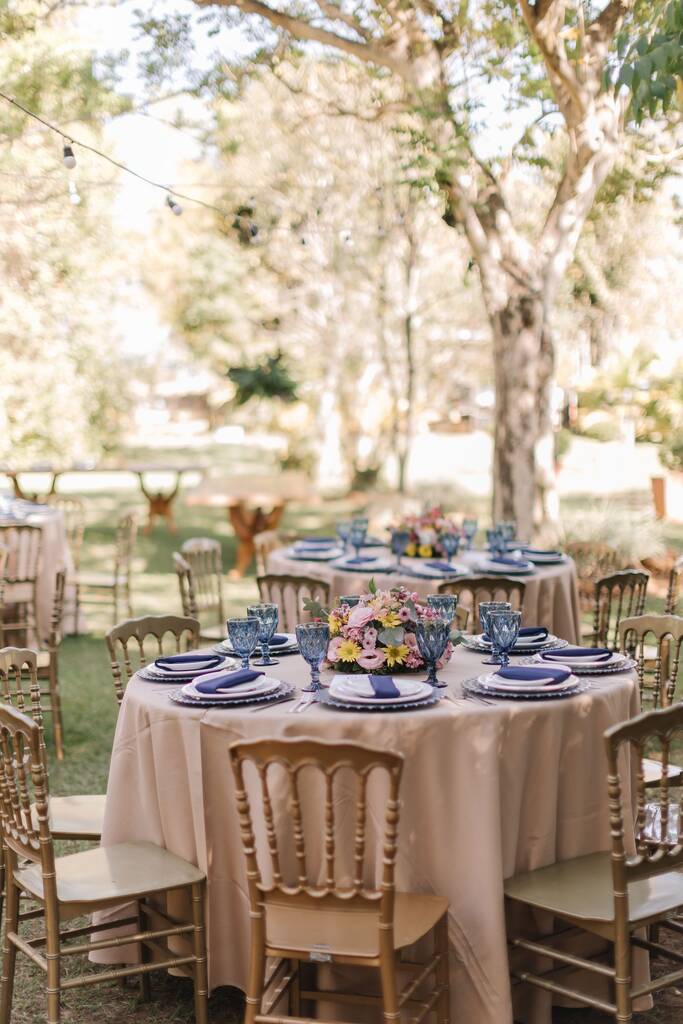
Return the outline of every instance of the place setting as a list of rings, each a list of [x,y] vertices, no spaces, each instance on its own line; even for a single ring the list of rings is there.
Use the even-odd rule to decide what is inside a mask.
[[[337,531],[344,539],[344,550],[332,562],[335,568],[350,572],[371,573],[389,573],[395,571],[396,563],[384,555],[363,554],[366,549],[380,546],[385,547],[381,541],[368,543],[368,529],[369,521],[364,518],[355,518],[348,524],[337,524]],[[353,555],[347,551],[349,547],[353,549]]]
[[[334,560],[344,554],[344,549],[334,537],[311,537],[298,540],[286,551],[287,556],[297,561],[316,561],[325,562]]]
[[[512,603],[504,601],[485,601],[479,603],[478,609],[481,629],[481,633],[462,637],[462,645],[475,653],[488,654],[491,658],[487,664],[497,664],[499,656],[491,630],[490,617],[492,613],[512,611]],[[569,646],[567,641],[554,635],[546,627],[534,626],[519,627],[514,643],[507,654],[516,655],[528,655],[546,651],[561,650]]]
[[[532,658],[523,659],[522,664],[527,665],[555,665],[567,667],[577,676],[608,675],[630,671],[636,667],[637,661],[620,652],[613,652],[603,647],[585,647],[567,646],[560,650],[547,650],[536,653]]]
[[[486,531],[487,547],[481,558],[473,566],[474,571],[489,575],[529,575],[535,573],[535,566],[533,560],[524,554],[525,548],[522,542],[514,539],[515,526],[510,522],[502,522],[494,525],[494,527]]]
[[[264,602],[248,606],[246,618],[230,618],[227,623],[228,637],[211,648],[216,654],[233,655],[243,658],[243,650],[251,641],[252,627],[247,627],[248,619],[254,619],[258,622],[257,640],[253,648],[249,651],[249,656],[258,644],[261,648],[261,660],[255,663],[264,666],[273,665],[279,663],[271,655],[287,656],[298,653],[297,637],[291,633],[276,633],[279,616],[279,606],[273,603]]]
[[[396,558],[395,571],[402,574],[427,579],[448,579],[468,574],[467,567],[452,561],[459,551],[462,533],[453,521],[444,515],[439,506],[427,510],[420,516],[407,516],[396,526],[391,529],[390,549]]]
[[[491,659],[483,664],[497,665],[495,670],[470,679],[463,683],[462,691],[465,699],[469,698],[477,700],[485,704],[508,700],[555,700],[574,696],[591,688],[589,681],[580,679],[567,665],[535,665],[521,663],[517,666],[510,666],[510,655],[518,643],[521,624],[521,612],[501,608],[485,610],[486,631],[491,638]]]

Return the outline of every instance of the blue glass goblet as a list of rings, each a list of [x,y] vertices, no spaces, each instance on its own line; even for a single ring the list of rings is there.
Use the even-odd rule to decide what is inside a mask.
[[[506,541],[510,541],[514,539],[516,535],[516,525],[515,521],[510,520],[508,521],[502,521],[496,525],[498,530]]]
[[[345,595],[339,597],[338,601],[339,605],[347,604],[350,608],[356,606],[360,601],[360,595]]]
[[[445,623],[450,626],[455,618],[458,599],[457,595],[432,595],[427,596],[427,605],[436,611],[440,619]]]
[[[439,541],[442,548],[449,561],[457,554],[460,546],[461,536],[456,533],[444,532],[439,537]]]
[[[336,532],[340,540],[345,551],[347,550],[349,538],[351,530],[351,521],[341,521],[336,523]]]
[[[500,653],[500,663],[503,668],[509,664],[509,653],[514,647],[518,637],[521,624],[522,612],[507,610],[505,611],[493,611],[489,613],[489,623],[492,641]]]
[[[259,643],[260,621],[254,617],[228,618],[227,623],[228,634],[233,651],[242,659],[242,668],[246,670],[249,666],[249,659]]]
[[[259,641],[261,645],[261,658],[253,663],[260,666],[275,665],[279,663],[277,659],[273,659],[270,655],[269,643],[276,629],[279,617],[279,609],[277,604],[271,603],[261,603],[247,607],[247,616],[256,618],[259,623]]]
[[[480,602],[478,607],[479,617],[482,633],[491,641],[491,657],[483,662],[484,664],[495,665],[500,664],[500,657],[490,632],[489,616],[491,612],[512,610],[510,602],[494,601],[487,602]]]
[[[365,541],[367,534],[367,525],[354,521],[352,524],[350,534],[350,542],[355,551],[356,557],[357,559],[360,555],[360,551]]]
[[[474,539],[478,529],[478,520],[474,518],[465,518],[463,521],[463,534],[465,538],[467,551],[472,549]]]
[[[396,567],[401,568],[401,560],[410,540],[410,534],[408,530],[391,530],[391,551],[396,557]]]
[[[486,531],[486,535],[490,553],[494,557],[504,554],[507,544],[502,534],[498,528],[494,528]]]
[[[447,683],[442,683],[437,679],[436,664],[443,655],[450,639],[450,625],[439,619],[419,620],[415,628],[416,642],[421,655],[428,667],[427,681],[434,687],[446,687]]]
[[[330,637],[330,631],[327,623],[316,622],[308,624],[297,625],[295,630],[298,645],[301,654],[309,665],[311,670],[311,686],[302,688],[302,692],[318,692],[320,688],[320,666],[326,655],[328,649]]]

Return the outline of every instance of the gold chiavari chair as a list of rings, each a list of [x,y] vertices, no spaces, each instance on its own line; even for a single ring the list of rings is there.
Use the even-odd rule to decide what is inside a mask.
[[[47,1024],[59,1024],[61,1017],[61,997],[73,988],[133,976],[141,977],[143,999],[149,999],[149,971],[171,969],[193,978],[196,1024],[207,1024],[207,978],[203,905],[206,878],[198,868],[152,843],[122,843],[56,858],[49,821],[48,784],[42,756],[40,730],[35,722],[11,707],[0,706],[0,811],[6,871],[6,905],[0,1009],[0,1024],[10,1024],[17,952],[24,954],[46,974]],[[63,966],[73,955],[87,957],[92,951],[115,948],[130,943],[139,945],[140,963],[115,969],[64,976]],[[192,920],[171,918],[148,902],[151,898],[161,899],[171,890],[181,891],[191,899]],[[21,936],[20,896],[24,891],[40,908],[30,916],[44,918],[44,934]],[[68,928],[69,920],[134,903],[134,912],[123,919]],[[123,938],[102,935],[112,929],[133,925],[134,933]]]
[[[514,609],[521,610],[523,606],[526,587],[522,580],[503,577],[498,578],[486,577],[470,577],[459,580],[448,581],[440,584],[437,589],[437,593],[444,594],[452,594],[459,597],[458,609],[468,607],[472,614],[471,627],[473,633],[477,631],[479,623],[479,602],[484,601],[509,601]],[[463,605],[461,601],[464,594],[467,604]]]
[[[676,559],[670,572],[665,607],[665,614],[674,615],[678,614],[678,604],[680,592],[680,581],[683,574],[683,554]]]
[[[277,604],[279,609],[279,627],[287,632],[293,632],[296,625],[310,620],[310,614],[304,610],[304,602],[306,598],[313,599],[325,607],[329,606],[330,594],[330,587],[328,583],[312,577],[269,574],[256,577],[261,601]]]
[[[118,520],[116,531],[113,575],[87,572],[79,572],[76,576],[75,629],[77,633],[80,613],[80,608],[83,603],[95,604],[112,603],[114,624],[118,621],[120,600],[125,603],[128,614],[132,617],[132,599],[131,590],[132,562],[137,534],[137,521],[134,514],[126,514]]]
[[[617,570],[619,562],[619,556],[616,550],[604,543],[593,541],[568,541],[565,546],[565,553],[573,559],[576,570],[580,609],[582,613],[589,613],[593,611],[595,581]]]
[[[8,634],[14,634],[13,639],[22,639],[27,644],[41,638],[43,625],[39,620],[39,610],[37,597],[38,579],[41,565],[43,536],[42,528],[34,525],[23,524],[10,526],[0,526],[0,543],[7,549],[8,553],[4,574],[4,592],[3,643]]]
[[[209,640],[223,640],[226,635],[225,613],[224,608],[222,551],[220,542],[211,538],[198,537],[189,539],[181,547],[181,555],[190,569],[186,576],[189,589],[194,601],[192,614],[202,623],[201,636]]]
[[[37,669],[37,657],[34,651],[16,648],[5,648],[0,651],[0,700],[29,716],[36,722],[41,734],[41,748],[46,774],[48,770],[47,753],[44,732],[45,715],[51,713],[56,722],[51,691],[42,689]],[[52,834],[58,839],[75,839],[96,841],[100,839],[104,812],[105,796],[97,794],[50,797],[50,822]]]
[[[255,552],[256,570],[257,576],[265,576],[268,572],[268,556],[275,550],[283,546],[284,540],[278,531],[274,530],[267,530],[256,534],[253,539]]]
[[[672,705],[676,698],[676,687],[683,644],[683,617],[668,615],[642,615],[622,619],[619,628],[619,650],[636,659],[642,707],[649,701],[654,708]],[[643,761],[647,785],[656,785],[660,782],[662,767],[656,759],[647,758]],[[670,780],[683,778],[683,768],[671,763],[668,767],[668,775]]]
[[[593,646],[602,646],[614,650],[618,647],[619,627],[621,619],[632,616],[639,616],[643,614],[649,576],[647,572],[631,569],[624,569],[596,581],[594,596],[593,627]]]
[[[560,936],[569,935],[566,926],[538,941],[515,935],[510,940],[513,978],[593,1007],[613,1016],[621,1024],[632,1022],[634,1000],[681,982],[681,955],[643,937],[643,928],[657,926],[681,934],[683,925],[668,918],[683,905],[683,845],[668,842],[668,821],[674,805],[680,814],[680,803],[672,804],[667,773],[663,771],[658,802],[661,824],[660,839],[647,832],[647,791],[642,761],[645,751],[656,745],[661,752],[661,763],[666,770],[673,741],[683,738],[683,705],[677,704],[669,708],[651,711],[605,732],[608,767],[607,787],[609,792],[611,850],[579,857],[509,878],[504,884],[507,899],[547,912],[569,925],[605,939],[613,945],[613,967],[567,951]],[[678,968],[661,977],[634,986],[632,979],[632,959],[635,949],[644,949],[674,960]],[[608,980],[612,990],[612,1000],[599,998],[556,977],[563,968],[590,970]],[[558,970],[540,974],[516,964],[519,950],[557,962]],[[635,828],[626,825],[631,819],[629,798],[622,793],[622,779],[631,776],[631,759],[637,760]]]
[[[9,550],[5,545],[0,545],[0,646],[4,646],[4,631],[5,609],[5,574],[9,556]]]
[[[85,505],[81,499],[63,494],[56,493],[47,497],[47,504],[61,512],[65,527],[68,545],[75,573],[79,573],[85,527]]]
[[[449,1000],[447,900],[432,894],[396,892],[394,879],[399,817],[399,793],[403,756],[351,744],[327,744],[310,740],[292,741],[267,740],[237,743],[230,747],[242,839],[246,861],[251,923],[251,957],[244,1024],[300,1024],[313,1018],[301,1016],[301,1002],[363,1003],[374,1006],[386,1024],[398,1021],[403,1008],[414,1011],[413,1024],[418,1024],[433,1010],[440,1024],[450,1021]],[[298,967],[307,961],[378,968],[382,993],[381,997],[303,988]],[[434,936],[434,953],[426,964],[401,964],[400,952],[431,932]],[[367,835],[374,782],[382,783],[381,804],[384,810],[384,832],[371,842]],[[348,814],[354,813],[354,828],[346,849],[337,850],[336,811],[339,798]],[[255,802],[266,827],[262,838],[254,833],[252,811]],[[288,993],[290,1016],[270,1013],[283,993]],[[415,994],[432,974],[435,979],[430,994],[416,1000]],[[397,975],[401,967],[414,975],[399,992]],[[266,957],[278,961],[266,979]],[[355,791],[355,813],[348,808]],[[381,864],[381,878],[377,878],[376,864]],[[312,807],[316,798],[319,818]],[[262,875],[261,862],[268,866]]]
[[[181,606],[183,615],[189,617],[198,618],[197,611],[196,600],[194,592],[194,584],[191,567],[182,555],[174,551],[172,556],[174,567],[178,581]]]
[[[184,616],[165,615],[161,616],[146,616],[123,621],[108,632],[105,637],[110,659],[114,686],[118,705],[122,703],[125,687],[133,674],[148,661],[150,656],[156,658],[168,653],[179,653],[197,649],[200,633],[200,625],[196,618]]]
[[[61,570],[56,575],[50,631],[46,648],[36,649],[38,679],[47,681],[48,689],[46,696],[50,698],[50,708],[53,718],[55,748],[57,759],[62,760],[64,756],[64,737],[59,680],[59,650],[63,637],[63,621],[66,575],[66,570]]]

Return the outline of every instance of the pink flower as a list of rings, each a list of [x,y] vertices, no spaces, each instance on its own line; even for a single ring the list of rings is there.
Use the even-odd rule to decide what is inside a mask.
[[[371,671],[381,667],[386,660],[386,655],[383,650],[379,649],[364,651],[363,655],[357,658],[357,661],[360,666]]]
[[[406,632],[404,635],[404,642],[410,649],[417,650],[417,643],[415,633],[411,632]]]
[[[377,630],[373,627],[369,627],[365,630],[361,645],[367,650],[371,650],[375,648],[378,635]]]
[[[406,658],[406,666],[410,668],[418,668],[422,666],[423,662],[421,657],[416,653],[411,652]]]
[[[342,641],[342,637],[335,637],[330,641],[327,652],[327,661],[331,663],[338,661],[338,654]]]
[[[354,607],[348,619],[348,625],[351,627],[362,627],[368,624],[373,619],[375,614],[372,609],[359,604]]]
[[[398,613],[399,617],[402,622],[406,622],[410,620],[410,610],[404,606],[399,609]]]

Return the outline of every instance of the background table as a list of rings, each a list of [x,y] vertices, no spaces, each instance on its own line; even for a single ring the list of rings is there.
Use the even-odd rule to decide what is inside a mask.
[[[452,1020],[475,1024],[508,1024],[512,1021],[503,890],[504,877],[566,858],[610,848],[603,731],[636,713],[639,705],[634,675],[596,678],[596,688],[572,699],[546,703],[510,702],[487,706],[471,702],[457,706],[448,701],[421,711],[387,714],[337,712],[316,706],[299,715],[287,714],[287,704],[261,711],[184,708],[169,701],[168,686],[131,679],[120,713],[112,755],[103,838],[104,843],[147,839],[199,865],[208,875],[207,925],[210,986],[246,986],[249,944],[248,897],[228,749],[238,739],[306,737],[330,741],[353,741],[399,751],[405,755],[397,877],[398,889],[433,892],[448,898],[450,906]],[[480,657],[459,648],[442,677],[456,694],[461,681],[482,671]],[[547,993],[532,993],[520,1019],[538,1024],[551,1024],[550,1000]],[[301,683],[309,675],[300,656],[282,658],[276,672],[282,678]]]
[[[574,561],[568,557],[564,562],[554,565],[538,566],[532,575],[518,577],[526,585],[523,615],[524,624],[543,626],[572,643],[581,643],[581,630],[576,571]],[[349,572],[325,562],[289,558],[286,547],[269,554],[266,561],[268,573],[311,576],[330,583],[333,603],[341,594],[356,594],[365,592],[372,573]],[[428,579],[397,573],[377,573],[374,580],[380,588],[403,585],[422,596],[436,592],[443,579]],[[459,553],[453,560],[471,569],[473,575],[485,575],[476,572],[474,566],[485,559],[485,553],[477,551]],[[369,553],[377,553],[391,557],[386,549],[370,549]],[[404,559],[404,565],[410,565],[410,559]],[[470,623],[470,627],[476,629],[476,624]],[[491,576],[491,581],[495,583],[495,576]]]

